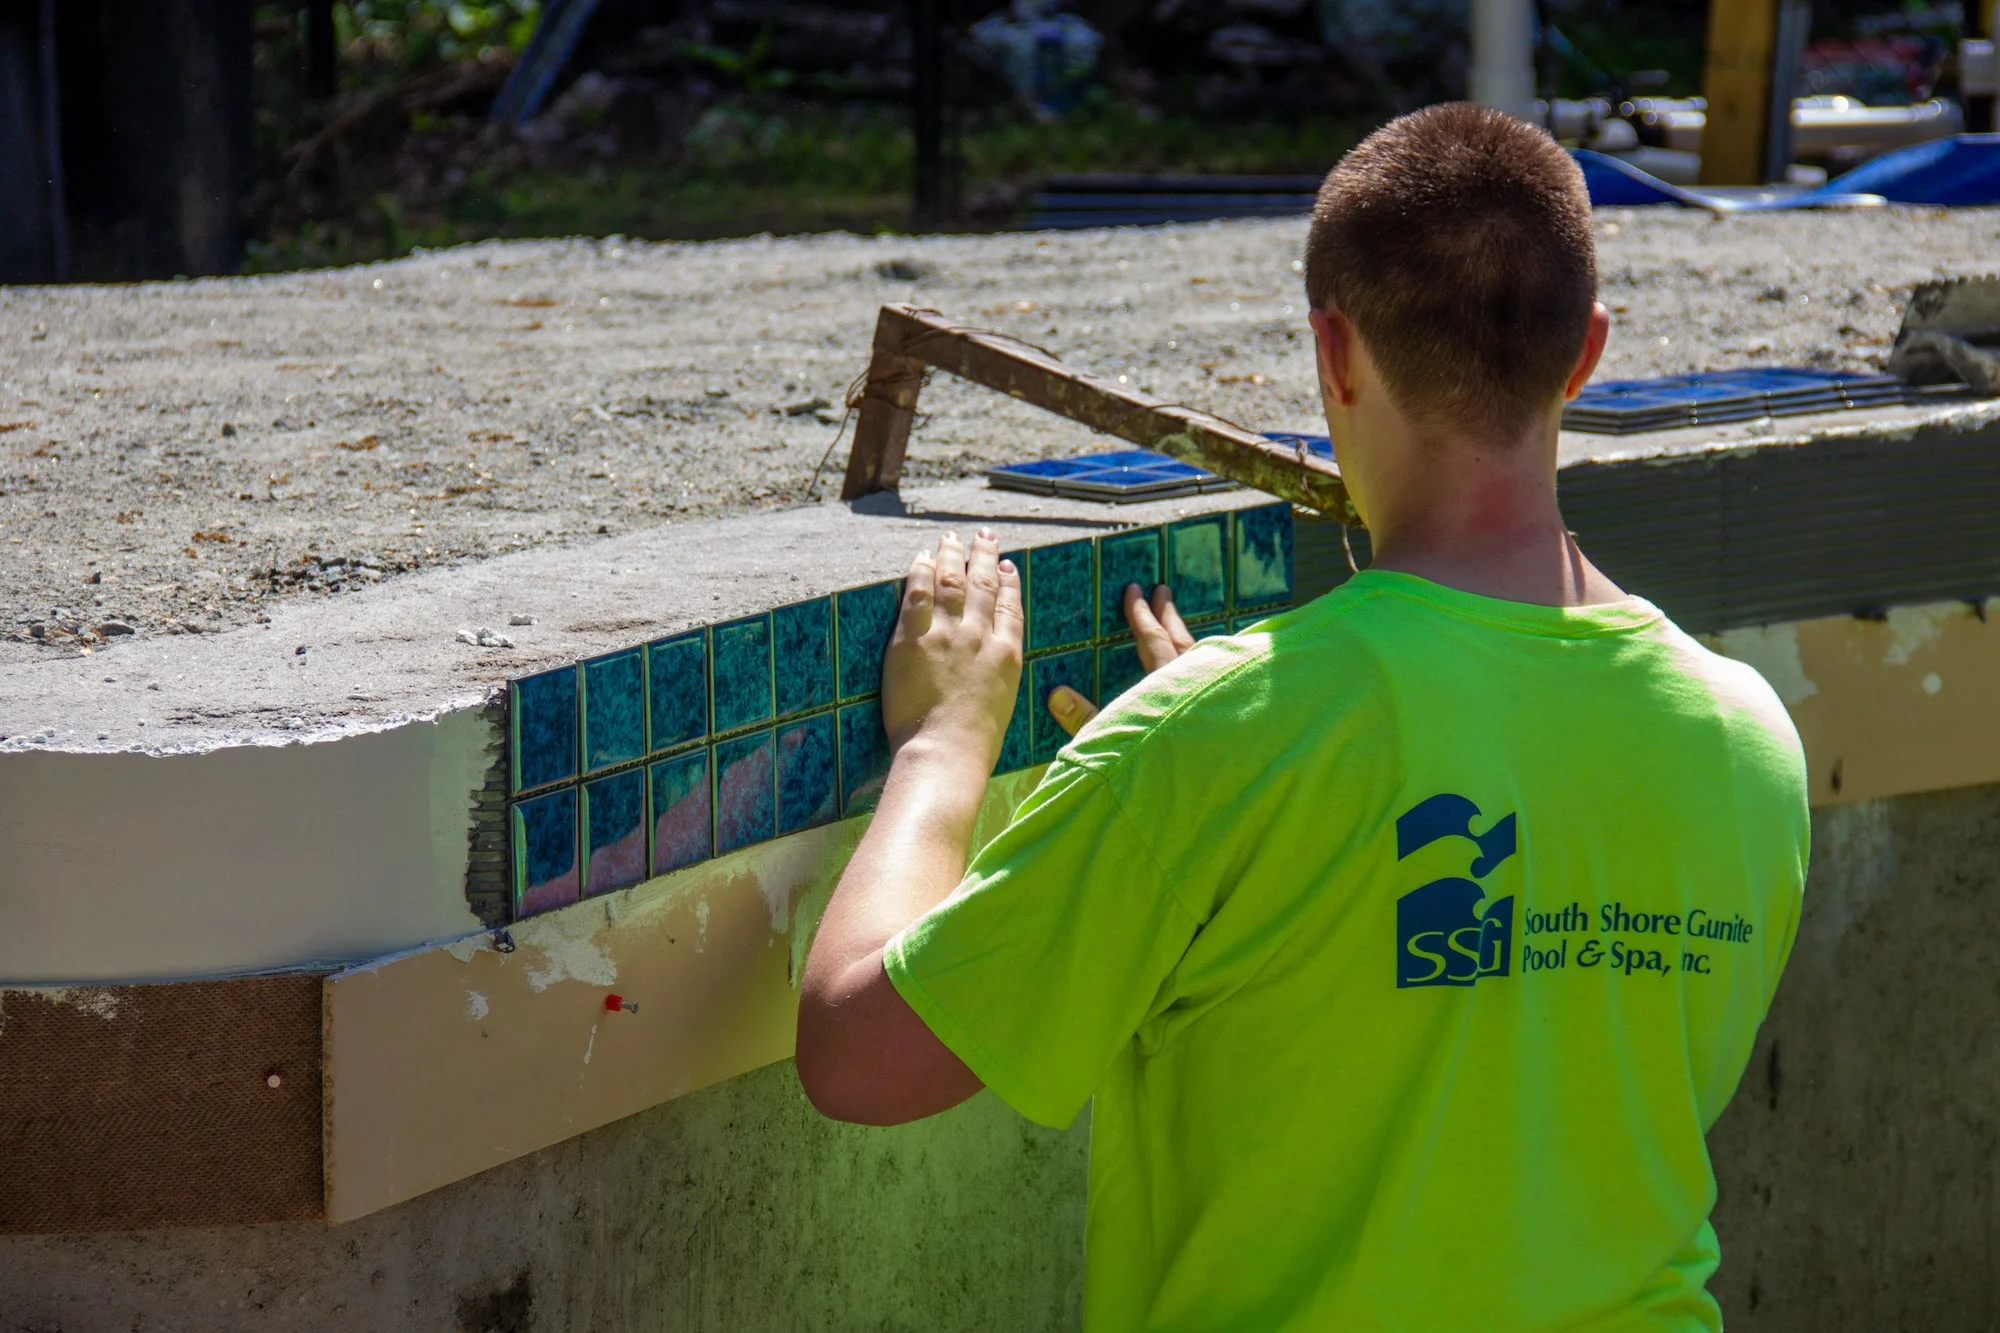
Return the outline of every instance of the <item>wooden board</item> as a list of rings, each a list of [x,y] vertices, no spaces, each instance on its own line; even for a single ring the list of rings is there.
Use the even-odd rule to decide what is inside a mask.
[[[1754,185],[1764,183],[1764,155],[1777,31],[1778,0],[1711,0],[1703,90],[1707,105],[1702,140],[1700,182],[1705,185]]]
[[[328,1221],[347,1221],[724,1079],[790,1056],[793,1048],[798,973],[817,917],[867,823],[864,817],[777,840],[518,924],[501,943],[484,934],[330,975],[325,982],[325,1178]],[[981,815],[980,839],[996,834],[1041,775],[1036,768],[994,780]],[[611,994],[639,1005],[638,1013],[606,1010]]]
[[[0,1232],[72,1232],[182,1226],[222,1226],[317,1218],[321,1212],[320,972],[164,984],[0,989]]]

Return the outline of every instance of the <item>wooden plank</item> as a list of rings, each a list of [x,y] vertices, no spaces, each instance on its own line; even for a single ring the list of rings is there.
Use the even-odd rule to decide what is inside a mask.
[[[877,491],[896,491],[926,371],[922,361],[900,354],[906,323],[893,317],[890,307],[884,307],[878,318],[868,375],[857,408],[855,432],[841,498],[848,501]]]
[[[189,1226],[227,1226],[318,1218],[321,1213],[321,972],[160,984],[0,988],[0,1232],[75,1232]]]
[[[1261,435],[1201,411],[1152,398],[1074,370],[1043,351],[992,333],[960,328],[934,313],[907,306],[884,306],[880,315],[866,401],[877,394],[876,366],[883,376],[879,399],[896,411],[914,412],[919,380],[904,398],[903,387],[912,383],[904,363],[915,360],[1054,412],[1103,433],[1207,469],[1217,475],[1317,511],[1358,522],[1336,467],[1314,455],[1266,440]],[[852,499],[873,489],[893,489],[883,462],[893,448],[871,431],[865,452],[859,426],[843,497]],[[892,450],[900,468],[901,449]]]
[[[1702,140],[1700,182],[1706,185],[1752,185],[1764,183],[1764,161],[1780,0],[1711,0],[1703,90],[1707,105]]]
[[[513,926],[504,945],[488,934],[389,958],[327,977],[325,985],[325,1185],[328,1221],[352,1219],[792,1054],[796,1013],[796,979],[817,917],[867,823],[862,817],[764,844]],[[993,780],[980,819],[980,839],[996,835],[1041,774],[1037,768]],[[605,1009],[611,994],[638,1005],[637,1013]]]

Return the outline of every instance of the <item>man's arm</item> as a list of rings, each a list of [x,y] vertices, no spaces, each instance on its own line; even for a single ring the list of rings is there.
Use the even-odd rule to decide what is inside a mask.
[[[881,700],[893,760],[874,819],[839,881],[815,937],[802,981],[795,1059],[802,1085],[817,1108],[832,1118],[870,1124],[899,1124],[946,1110],[980,1091],[981,1082],[915,1013],[890,981],[883,964],[884,947],[905,927],[952,894],[964,875],[974,824],[1017,695],[1024,624],[1018,571],[1000,558],[993,533],[981,529],[968,551],[949,533],[934,555],[921,551],[909,569],[900,619],[885,658]],[[1164,586],[1155,589],[1151,605],[1134,584],[1125,591],[1125,612],[1148,672],[1172,660],[1193,643]],[[1072,735],[1097,709],[1065,687],[1047,701],[1053,715]]]
[[[935,555],[920,552],[909,569],[899,622],[885,658],[881,700],[893,761],[873,820],[839,881],[816,934],[802,981],[795,1059],[801,1083],[816,1107],[829,1117],[867,1124],[900,1124],[951,1108],[981,1090],[979,1079],[938,1039],[895,990],[882,964],[883,949],[900,930],[948,896],[963,876],[976,816],[1007,725],[1019,680],[1024,625],[1019,573],[1000,559],[994,534],[982,528],[968,553],[953,533],[944,536]]]

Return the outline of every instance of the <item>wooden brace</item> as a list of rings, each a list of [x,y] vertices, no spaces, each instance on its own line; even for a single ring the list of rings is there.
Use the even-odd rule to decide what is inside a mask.
[[[867,379],[857,402],[858,416],[841,498],[850,500],[879,491],[896,491],[927,367],[935,367],[1079,422],[1092,429],[1203,468],[1219,476],[1351,523],[1358,522],[1336,467],[1302,449],[1279,444],[1205,412],[1160,401],[1078,372],[1043,352],[997,334],[957,327],[935,313],[904,305],[884,305],[879,315]]]

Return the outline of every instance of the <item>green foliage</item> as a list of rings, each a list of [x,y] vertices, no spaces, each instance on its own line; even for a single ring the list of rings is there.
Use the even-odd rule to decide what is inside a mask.
[[[789,86],[795,81],[792,71],[768,67],[767,60],[772,38],[772,25],[767,23],[760,30],[748,51],[742,52],[706,43],[682,42],[680,49],[684,56],[739,81],[745,90],[753,94],[769,93]]]
[[[539,0],[453,0],[448,4],[432,0],[350,0],[335,6],[336,31],[344,48],[360,44],[378,60],[407,69],[440,62],[477,57],[482,52],[496,47],[519,51],[527,44],[539,16]]]
[[[446,196],[421,202],[378,192],[338,215],[321,217],[254,244],[248,268],[263,271],[356,262],[485,238],[620,234],[650,239],[695,239],[746,234],[847,230],[868,234],[907,228],[912,145],[907,116],[900,108],[746,97],[711,105],[689,133],[681,159],[671,165],[624,163],[565,169],[484,167]],[[1196,114],[1145,115],[1102,96],[1052,125],[1004,108],[967,123],[960,141],[967,195],[1028,188],[1045,173],[1065,171],[1321,172],[1358,137],[1361,126],[1336,120],[1276,116],[1226,119]]]

